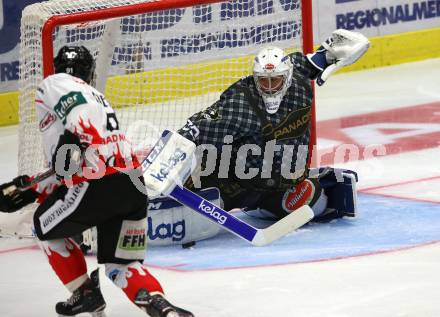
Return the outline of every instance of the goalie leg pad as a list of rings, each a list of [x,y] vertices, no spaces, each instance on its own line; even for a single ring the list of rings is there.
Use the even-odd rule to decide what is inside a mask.
[[[164,293],[161,284],[140,262],[136,261],[125,265],[112,263],[105,264],[105,272],[107,277],[117,286],[122,289],[129,299],[133,302],[138,291],[142,288],[146,289],[150,293]]]
[[[177,244],[185,244],[189,242],[197,241],[209,238],[215,236],[221,231],[220,227],[214,224],[201,215],[197,214],[189,208],[170,198],[164,197],[149,200],[148,210],[147,227],[147,232],[148,244],[154,246],[159,246]],[[210,188],[195,192],[208,201],[220,206],[222,204],[219,190],[216,188]]]
[[[268,212],[277,219],[281,219],[294,212],[303,206],[306,205],[310,206],[315,216],[320,214],[326,209],[327,198],[317,179],[308,179],[308,178],[284,191],[269,191],[264,193],[259,199],[256,206],[258,208]],[[256,216],[262,218],[271,218],[264,215],[265,211],[261,216]],[[252,211],[253,216],[257,214]]]

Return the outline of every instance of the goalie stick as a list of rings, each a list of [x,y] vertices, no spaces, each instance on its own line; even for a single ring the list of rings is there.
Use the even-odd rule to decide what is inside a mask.
[[[225,229],[255,246],[265,246],[293,231],[305,224],[312,219],[314,215],[312,210],[308,205],[304,205],[280,220],[266,228],[256,228],[232,215],[226,211],[189,190],[176,185],[168,196],[206,217],[213,222]]]

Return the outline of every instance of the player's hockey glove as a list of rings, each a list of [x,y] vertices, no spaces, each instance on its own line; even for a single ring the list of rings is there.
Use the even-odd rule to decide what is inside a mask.
[[[9,213],[14,212],[35,201],[38,195],[33,189],[25,189],[29,184],[29,177],[26,175],[16,177],[12,182],[10,182],[0,185],[0,211]]]
[[[63,135],[60,136],[56,149],[52,157],[52,167],[54,168],[57,178],[61,180],[66,178],[70,178],[76,173],[77,173],[81,165],[82,159],[82,154],[85,150],[86,146],[80,142],[80,138],[69,130],[65,130]]]
[[[365,54],[370,46],[370,42],[365,36],[360,33],[337,28],[327,40],[323,42],[316,52],[312,54],[307,54],[307,58],[315,67],[321,71],[316,80],[317,84],[321,86],[333,72],[345,66],[352,64]]]

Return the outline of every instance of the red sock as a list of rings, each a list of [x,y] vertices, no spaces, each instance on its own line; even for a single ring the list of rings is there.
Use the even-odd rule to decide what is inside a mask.
[[[71,239],[56,239],[58,240],[43,241],[41,244],[42,248],[48,257],[49,262],[55,272],[64,285],[72,292],[84,283],[87,279],[87,268],[84,256],[77,244]]]
[[[134,302],[136,295],[141,288],[145,289],[150,293],[164,293],[161,285],[159,282],[140,262],[136,261],[126,265],[110,263],[106,263],[106,274],[114,283],[116,285],[121,288],[130,300]]]
[[[159,293],[163,294],[164,293],[161,285],[157,279],[152,275],[148,271],[145,267],[135,268],[129,267],[128,270],[131,273],[128,273],[129,277],[127,279],[128,284],[126,288],[122,288],[124,292],[133,303],[136,295],[140,288],[144,288],[150,293]]]

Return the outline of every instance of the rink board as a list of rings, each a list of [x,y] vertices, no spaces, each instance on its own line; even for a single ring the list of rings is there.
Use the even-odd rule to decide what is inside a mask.
[[[357,256],[368,255],[403,249],[440,241],[440,204],[429,203],[363,194],[359,194],[359,215],[356,219],[347,218],[337,220],[324,224],[310,224],[265,247],[255,247],[227,232],[205,241],[199,241],[195,246],[184,250],[181,246],[153,247],[148,248],[146,261],[148,265],[180,271],[227,269],[278,265],[322,261]],[[269,225],[268,221],[256,220],[243,216],[249,222],[262,227]]]

